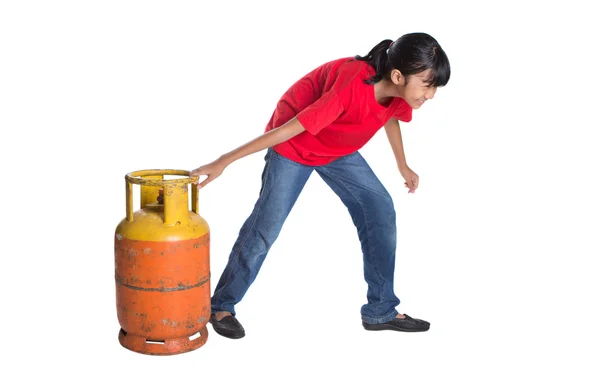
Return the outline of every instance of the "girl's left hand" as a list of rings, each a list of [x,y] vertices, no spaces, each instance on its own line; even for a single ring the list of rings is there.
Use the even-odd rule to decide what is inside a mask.
[[[419,182],[419,176],[414,172],[407,166],[403,168],[400,168],[400,172],[402,176],[406,181],[405,183],[405,187],[409,189],[408,193],[415,193],[416,189],[418,188]]]

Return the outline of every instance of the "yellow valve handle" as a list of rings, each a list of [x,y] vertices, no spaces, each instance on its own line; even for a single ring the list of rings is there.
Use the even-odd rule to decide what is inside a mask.
[[[167,180],[151,178],[142,178],[145,176],[170,175],[189,176],[190,171],[182,170],[170,170],[167,169],[163,170],[143,170],[131,172],[126,175],[125,178],[130,183],[148,186],[164,186],[169,185],[190,184],[198,182],[198,176],[181,179],[171,179]]]
[[[144,186],[163,187],[164,194],[165,216],[165,224],[173,224],[187,222],[187,193],[188,185],[192,183],[192,211],[199,214],[198,197],[198,189],[197,185],[199,176],[189,177],[190,172],[185,170],[157,169],[159,170],[143,170],[130,172],[125,175],[126,185],[126,216],[129,222],[133,222],[133,184]],[[162,179],[163,175],[184,176],[188,177],[180,179]]]

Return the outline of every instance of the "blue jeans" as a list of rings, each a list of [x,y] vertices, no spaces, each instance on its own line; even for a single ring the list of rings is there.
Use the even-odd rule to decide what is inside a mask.
[[[212,312],[227,311],[235,315],[234,306],[241,300],[256,277],[269,250],[277,238],[286,219],[304,186],[312,172],[316,171],[345,204],[357,229],[363,252],[364,277],[368,285],[367,302],[361,308],[361,315],[364,322],[375,324],[384,323],[394,318],[398,313],[395,308],[400,302],[394,293],[393,285],[397,236],[396,231],[396,215],[391,197],[361,155],[357,152],[338,159],[326,165],[313,167],[297,163],[280,155],[270,148],[265,157],[266,164],[262,174],[262,185],[259,196],[252,213],[243,225],[212,297]]]

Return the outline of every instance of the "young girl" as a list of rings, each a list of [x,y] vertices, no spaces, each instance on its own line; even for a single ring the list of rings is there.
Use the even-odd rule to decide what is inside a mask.
[[[424,33],[405,34],[396,41],[386,40],[379,43],[364,57],[344,58],[325,63],[296,82],[280,99],[263,135],[190,172],[191,176],[207,175],[197,186],[203,187],[219,176],[229,164],[252,153],[267,149],[259,197],[252,212],[243,225],[212,297],[212,315],[210,321],[215,331],[225,337],[240,338],[245,335],[245,330],[235,316],[234,306],[241,300],[256,277],[269,249],[275,241],[287,217],[310,175],[315,171],[339,197],[347,207],[358,232],[363,254],[365,279],[368,284],[367,301],[361,309],[363,327],[368,330],[427,331],[430,326],[428,322],[399,314],[395,308],[400,302],[393,291],[396,243],[396,216],[392,198],[358,151],[384,126],[400,172],[411,194],[418,188],[419,178],[406,164],[398,120],[408,123],[412,117],[412,110],[420,108],[424,102],[434,97],[437,87],[446,85],[450,76],[450,66],[447,56],[435,39]]]

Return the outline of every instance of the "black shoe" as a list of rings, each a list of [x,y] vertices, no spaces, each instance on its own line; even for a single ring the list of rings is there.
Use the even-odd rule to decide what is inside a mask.
[[[401,319],[399,318],[395,318],[385,323],[379,324],[371,324],[363,322],[363,327],[367,330],[373,331],[384,330],[391,330],[407,332],[421,332],[429,330],[430,326],[430,323],[426,321],[418,319],[414,319],[405,314],[405,318]]]
[[[245,331],[243,327],[237,319],[232,315],[228,315],[221,319],[221,321],[217,321],[214,314],[212,314],[209,320],[215,332],[216,332],[222,336],[233,339],[237,339],[241,338],[245,336]]]

